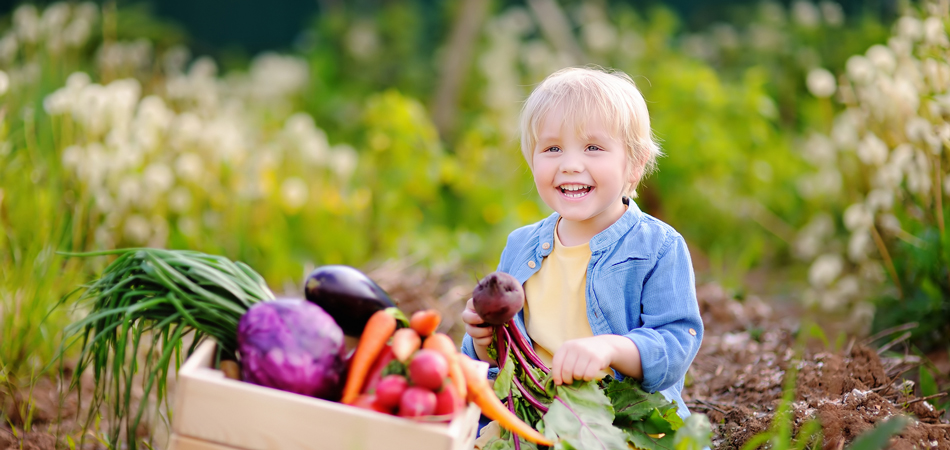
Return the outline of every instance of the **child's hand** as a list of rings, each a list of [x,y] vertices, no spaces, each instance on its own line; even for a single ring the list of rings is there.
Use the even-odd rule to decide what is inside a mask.
[[[466,307],[462,314],[461,318],[465,324],[465,330],[472,338],[475,346],[484,348],[491,344],[493,339],[493,326],[479,326],[485,324],[483,320],[474,309],[471,297],[466,303]]]
[[[614,347],[605,341],[605,336],[593,336],[593,337],[570,340],[562,344],[553,357],[552,366],[552,372],[555,384],[570,384],[575,380],[589,381],[597,378],[600,372],[609,367],[614,357]]]

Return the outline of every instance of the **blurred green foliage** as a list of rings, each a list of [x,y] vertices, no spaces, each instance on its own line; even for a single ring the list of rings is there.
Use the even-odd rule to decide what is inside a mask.
[[[0,150],[0,220],[7,233],[0,241],[0,316],[9,321],[31,294],[30,307],[42,312],[99,268],[62,261],[53,250],[88,250],[135,245],[156,245],[218,253],[250,263],[278,290],[297,290],[307,268],[332,262],[361,266],[387,258],[409,258],[422,264],[484,273],[494,267],[509,231],[550,214],[538,197],[518,147],[517,118],[521,100],[548,74],[566,65],[595,64],[627,71],[648,100],[653,127],[666,154],[640,191],[640,206],[680,229],[709,276],[737,290],[751,268],[787,269],[803,281],[808,262],[795,259],[794,244],[805,221],[828,203],[801,193],[802,176],[811,170],[803,148],[811,132],[827,133],[841,106],[810,94],[805,79],[816,68],[842,73],[849,57],[887,39],[891,26],[870,16],[847,17],[830,2],[760,3],[743,11],[743,17],[702,30],[688,30],[670,9],[660,6],[637,8],[613,2],[563,2],[564,28],[532,6],[488,2],[473,39],[452,41],[468,2],[441,2],[434,13],[424,2],[383,2],[372,12],[341,3],[315,20],[293,55],[264,54],[247,61],[217,61],[191,53],[182,29],[152,19],[145,9],[61,3],[41,9],[24,6],[0,22],[0,68],[8,80],[1,106],[5,135]],[[25,358],[32,346],[47,346],[42,361],[56,342],[23,337],[0,340],[5,366]],[[452,54],[469,54],[467,70],[453,74],[443,58]],[[64,317],[54,317],[32,331],[46,337],[62,327]],[[456,91],[439,89],[447,78],[458,82]],[[45,267],[57,277],[35,273]],[[25,260],[45,262],[30,269]],[[435,25],[420,18],[441,17]],[[38,311],[29,320],[43,322]],[[452,107],[433,112],[443,102]]]

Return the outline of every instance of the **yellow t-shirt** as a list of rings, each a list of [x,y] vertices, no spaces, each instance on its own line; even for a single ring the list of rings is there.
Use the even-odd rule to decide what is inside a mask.
[[[535,349],[541,359],[549,368],[552,364],[553,355],[565,341],[574,339],[593,336],[587,316],[586,299],[586,274],[591,255],[589,243],[573,246],[563,246],[555,232],[553,251],[542,262],[540,270],[525,282],[526,303],[524,310],[526,331],[533,341]]]

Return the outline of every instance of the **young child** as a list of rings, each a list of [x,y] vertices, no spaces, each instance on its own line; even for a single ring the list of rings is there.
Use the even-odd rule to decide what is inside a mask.
[[[660,148],[653,140],[646,103],[630,77],[623,73],[584,68],[569,68],[555,72],[538,85],[524,104],[521,119],[521,149],[532,172],[539,196],[555,212],[548,218],[510,233],[497,269],[512,275],[525,285],[526,304],[514,321],[529,336],[542,360],[551,367],[555,384],[599,378],[611,370],[616,378],[631,377],[642,381],[642,387],[649,392],[658,391],[677,404],[679,415],[685,418],[690,414],[681,397],[685,374],[699,348],[703,335],[690,256],[683,237],[668,225],[642,212],[631,199],[640,180],[654,168]],[[462,317],[466,330],[462,350],[470,356],[494,364],[485,350],[492,341],[492,328],[477,327],[483,323],[469,300]],[[497,376],[497,367],[491,368],[489,377]]]

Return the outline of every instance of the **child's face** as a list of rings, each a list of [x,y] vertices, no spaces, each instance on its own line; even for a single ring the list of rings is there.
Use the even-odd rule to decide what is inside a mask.
[[[605,229],[622,215],[626,209],[621,200],[625,186],[629,179],[627,153],[624,144],[614,136],[600,117],[589,117],[584,131],[585,137],[579,133],[574,123],[562,120],[563,112],[559,108],[549,112],[542,120],[538,132],[538,140],[532,153],[533,175],[538,192],[544,202],[562,216],[562,220],[572,221]]]

